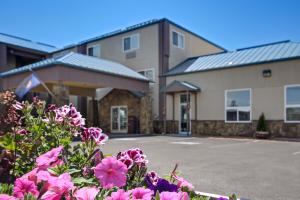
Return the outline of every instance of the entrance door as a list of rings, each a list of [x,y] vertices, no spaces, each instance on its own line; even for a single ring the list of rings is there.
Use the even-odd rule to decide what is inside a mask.
[[[127,107],[125,106],[112,106],[111,109],[111,130],[112,132],[121,133],[127,133],[128,127],[128,119],[127,112],[128,114]]]
[[[189,111],[190,103],[189,104],[190,98],[190,94],[188,99],[187,97],[187,94],[180,94],[180,105],[179,112],[180,116],[179,131],[180,134],[189,134],[190,132],[190,115]]]

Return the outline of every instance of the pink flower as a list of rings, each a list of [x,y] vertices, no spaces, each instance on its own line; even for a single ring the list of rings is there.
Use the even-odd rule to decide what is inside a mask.
[[[19,102],[16,102],[16,103],[12,105],[16,110],[22,110],[24,106],[24,104]]]
[[[21,129],[17,131],[17,134],[22,135],[26,135],[28,133],[26,129]]]
[[[138,148],[132,148],[134,149],[129,149],[125,151],[121,152],[119,152],[117,156],[118,160],[119,160],[125,164],[126,164],[128,168],[131,168],[135,163],[140,166],[145,166],[148,162],[148,160],[146,160],[146,156],[143,152],[143,151]]]
[[[46,169],[47,168],[54,162],[56,162],[58,159],[58,157],[60,153],[63,148],[61,145],[60,147],[54,148],[46,153],[41,155],[36,159],[37,165],[40,168]]]
[[[180,188],[185,187],[189,189],[189,190],[193,190],[194,188],[194,186],[183,178],[181,177],[176,177],[174,178],[178,181],[177,186]]]
[[[153,191],[149,189],[144,189],[146,188],[138,187],[140,188],[136,188],[129,191],[132,195],[132,200],[150,200],[152,199]]]
[[[73,183],[71,181],[71,176],[67,173],[63,173],[65,174],[62,174],[58,177],[51,177],[48,181],[49,186],[48,187],[46,192],[42,195],[41,199],[46,200],[60,200],[63,196],[67,198],[68,196],[69,198],[69,191],[71,191],[74,187]]]
[[[110,197],[106,197],[105,200],[128,200],[130,199],[129,194],[130,193],[126,192],[122,189],[115,192],[112,192],[111,196]]]
[[[16,200],[16,198],[12,196],[10,196],[6,194],[0,194],[0,200]]]
[[[187,193],[185,192],[178,192],[180,193],[174,192],[164,192],[160,193],[160,200],[189,200],[189,197]]]
[[[16,179],[13,191],[13,196],[17,198],[21,198],[22,199],[26,193],[31,193],[34,197],[38,197],[39,193],[37,189],[37,187],[34,182],[24,178],[20,178]]]
[[[117,158],[112,157],[108,157],[104,159],[94,168],[95,176],[97,177],[103,188],[107,189],[111,188],[115,186],[120,187],[124,186],[126,183],[126,179],[127,169],[126,165],[116,159]]]
[[[81,188],[74,193],[74,197],[78,200],[94,200],[99,191],[100,190],[94,187],[84,187],[82,188]]]
[[[38,171],[38,168],[34,168],[33,170],[25,174],[20,178],[25,179],[27,179],[36,183],[37,182],[37,178],[36,175]]]
[[[81,136],[81,137],[84,143],[85,142],[89,140],[94,140],[94,142],[98,145],[106,144],[104,143],[108,140],[108,136],[106,134],[102,133],[102,129],[95,127],[91,127],[89,128],[85,128]]]

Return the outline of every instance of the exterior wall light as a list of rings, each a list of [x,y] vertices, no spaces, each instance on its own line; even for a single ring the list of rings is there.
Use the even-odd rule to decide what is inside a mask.
[[[263,77],[268,78],[266,77],[271,77],[272,76],[272,72],[271,69],[266,69],[262,71],[262,73]]]

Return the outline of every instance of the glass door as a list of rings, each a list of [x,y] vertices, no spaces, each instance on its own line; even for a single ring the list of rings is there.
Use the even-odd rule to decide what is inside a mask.
[[[123,133],[127,133],[128,125],[128,119],[127,115],[128,115],[127,107],[125,106],[115,106],[111,107],[111,130],[112,132]]]
[[[190,132],[190,108],[189,110],[190,104],[190,95],[188,99],[187,98],[187,94],[181,94],[180,97],[180,105],[179,112],[180,116],[179,131],[180,134],[189,134]]]

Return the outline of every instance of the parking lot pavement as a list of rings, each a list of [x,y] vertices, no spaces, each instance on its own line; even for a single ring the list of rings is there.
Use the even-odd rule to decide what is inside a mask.
[[[111,153],[115,154],[119,151],[134,147],[141,148],[146,154],[149,161],[149,170],[155,170],[161,175],[169,174],[176,163],[179,163],[179,169],[184,177],[194,184],[196,190],[204,192],[226,195],[235,193],[240,197],[251,199],[272,200],[277,199],[284,200],[291,199],[296,200],[300,199],[300,142],[294,142],[267,140],[220,138],[207,137],[209,138],[158,136],[148,137],[120,138],[110,139],[103,148],[104,153]]]

